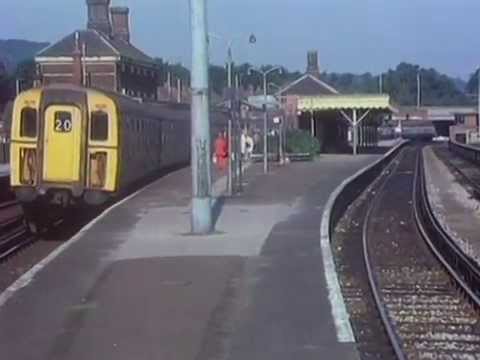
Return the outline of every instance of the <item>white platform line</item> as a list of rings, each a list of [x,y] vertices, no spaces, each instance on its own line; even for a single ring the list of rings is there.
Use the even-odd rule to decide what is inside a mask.
[[[355,340],[351,326],[349,317],[341,290],[332,253],[330,234],[330,223],[332,208],[338,196],[343,190],[347,182],[343,182],[330,196],[322,217],[320,232],[320,239],[325,278],[327,284],[328,294],[337,335],[337,341],[344,343],[354,343]]]
[[[322,217],[320,229],[320,239],[325,278],[327,283],[328,295],[337,334],[337,340],[342,343],[355,343],[355,338],[351,326],[349,316],[347,311],[339,282],[331,246],[330,229],[330,224],[333,207],[338,197],[351,182],[358,177],[362,175],[381,162],[399,147],[404,145],[404,141],[388,152],[386,155],[375,162],[365,167],[353,175],[342,182],[334,191],[330,196],[325,207]]]

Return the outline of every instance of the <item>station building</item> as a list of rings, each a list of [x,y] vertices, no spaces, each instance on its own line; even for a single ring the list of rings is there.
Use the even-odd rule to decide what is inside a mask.
[[[110,0],[86,0],[88,12],[87,29],[75,31],[38,53],[36,57],[37,70],[40,84],[45,85],[56,83],[72,83],[121,93],[131,96],[151,100],[157,100],[157,87],[160,80],[159,72],[154,60],[132,44],[130,37],[130,24],[129,9],[125,7],[110,7]]]
[[[410,106],[403,106],[398,108],[398,112],[391,117],[394,126],[401,127],[403,132],[409,128],[415,128],[418,135],[422,126],[426,129],[427,125],[431,130],[432,136],[449,137],[451,141],[456,141],[464,143],[476,143],[480,141],[477,134],[479,129],[478,110],[476,106],[422,106],[418,107]]]
[[[352,151],[356,153],[358,148],[373,146],[377,144],[378,138],[378,129],[384,114],[394,112],[395,108],[391,105],[389,96],[385,94],[376,95],[370,94],[352,94],[346,95],[342,94],[336,89],[320,79],[320,70],[317,51],[309,51],[307,57],[307,69],[305,74],[280,90],[277,95],[280,99],[285,116],[287,126],[308,131],[319,140],[321,147],[321,152],[343,152]]]

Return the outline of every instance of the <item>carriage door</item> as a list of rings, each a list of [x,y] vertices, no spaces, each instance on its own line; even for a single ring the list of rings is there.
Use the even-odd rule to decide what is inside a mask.
[[[48,107],[45,113],[44,146],[43,173],[43,180],[47,182],[64,182],[62,183],[78,182],[80,178],[81,146],[81,138],[82,120],[81,111],[75,106],[55,106]]]

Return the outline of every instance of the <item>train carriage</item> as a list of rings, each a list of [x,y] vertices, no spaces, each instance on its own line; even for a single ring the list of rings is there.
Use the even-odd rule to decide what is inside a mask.
[[[16,98],[12,115],[11,138],[11,186],[24,206],[31,221],[37,224],[42,222],[47,207],[50,212],[81,205],[98,205],[117,195],[133,183],[160,169],[188,163],[190,156],[190,108],[187,104],[145,103],[122,95],[68,85],[55,85],[23,92]]]

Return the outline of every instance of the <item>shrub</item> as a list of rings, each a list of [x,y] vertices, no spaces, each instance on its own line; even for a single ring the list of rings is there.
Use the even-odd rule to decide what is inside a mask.
[[[303,130],[293,129],[287,132],[286,149],[288,153],[307,153],[313,156],[320,152],[320,144],[317,138],[311,136],[309,132]]]

